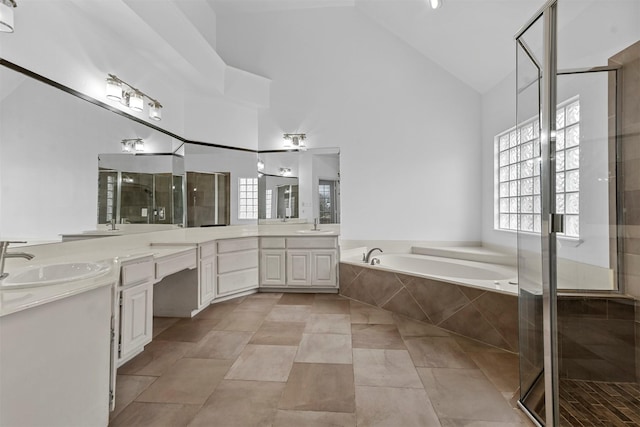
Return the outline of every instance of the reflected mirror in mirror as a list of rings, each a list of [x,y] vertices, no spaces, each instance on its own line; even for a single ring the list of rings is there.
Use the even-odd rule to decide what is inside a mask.
[[[105,153],[98,156],[99,175],[98,182],[98,224],[119,224],[184,224],[184,191],[183,187],[184,162],[182,157],[171,155],[147,155],[113,154]]]

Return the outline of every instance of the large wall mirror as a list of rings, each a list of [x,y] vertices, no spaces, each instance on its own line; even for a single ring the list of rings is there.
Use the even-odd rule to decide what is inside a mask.
[[[239,178],[257,178],[256,169],[257,154],[250,150],[226,148],[209,144],[187,143],[183,139],[104,108],[37,78],[3,63],[0,72],[0,240],[25,240],[32,244],[62,241],[62,236],[109,229],[111,219],[117,223],[117,228],[140,232],[157,230],[161,227],[198,226],[257,223],[257,215],[242,218],[238,211]],[[139,139],[144,140],[144,151],[136,154],[123,153],[122,139]],[[212,175],[219,184],[207,192],[207,179]],[[198,187],[199,191],[195,198],[188,191]]]
[[[340,187],[339,148],[322,148],[288,152],[263,152],[259,154],[258,210],[259,224],[271,224],[290,221],[311,222],[317,218],[320,224],[340,224]]]

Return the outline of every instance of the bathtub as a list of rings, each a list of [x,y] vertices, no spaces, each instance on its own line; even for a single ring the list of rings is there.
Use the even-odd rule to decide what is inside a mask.
[[[371,257],[381,260],[379,264],[372,265],[363,263],[360,256],[352,256],[341,261],[363,267],[378,269],[398,273],[434,279],[465,286],[487,289],[492,291],[514,295],[518,294],[517,279],[517,268],[504,265],[425,255],[413,254],[392,254],[378,253]]]
[[[350,251],[341,258],[339,273],[340,277],[340,294],[348,298],[374,306],[416,320],[432,324],[446,330],[513,352],[518,352],[518,302],[517,269],[511,266],[420,254],[378,253],[372,257],[380,260],[379,264],[362,263],[362,252]]]

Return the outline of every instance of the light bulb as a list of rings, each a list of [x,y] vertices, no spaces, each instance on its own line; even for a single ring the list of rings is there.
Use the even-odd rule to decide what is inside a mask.
[[[14,13],[13,9],[14,7],[12,3],[4,0],[0,0],[0,32],[14,33]]]
[[[429,3],[432,9],[437,9],[441,7],[442,5],[442,0],[429,0]]]
[[[122,97],[122,90],[121,83],[117,80],[110,77],[106,79],[106,96],[109,100],[120,101]]]
[[[161,119],[161,109],[164,107],[158,103],[155,102],[147,104],[150,106],[149,117],[149,118],[153,120],[160,121]]]
[[[144,105],[144,101],[141,93],[136,91],[134,91],[130,93],[128,105],[130,109],[134,111],[139,112],[143,111]]]

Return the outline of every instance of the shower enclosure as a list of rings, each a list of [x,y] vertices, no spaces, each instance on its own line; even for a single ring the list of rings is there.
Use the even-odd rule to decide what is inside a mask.
[[[517,216],[509,215],[517,222],[519,294],[520,388],[519,404],[535,423],[548,426],[615,425],[640,425],[640,330],[638,302],[640,295],[640,112],[638,107],[640,68],[640,42],[614,47],[588,42],[605,30],[607,7],[629,7],[632,14],[638,12],[633,2],[620,2],[613,6],[600,2],[583,3],[555,0],[547,2],[516,36],[516,128],[508,136],[499,139],[500,152],[510,156],[508,191]],[[597,15],[602,5],[602,28],[581,21]]]

